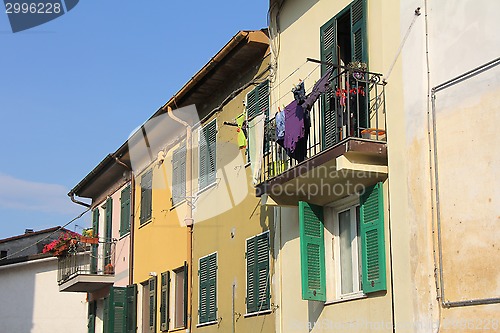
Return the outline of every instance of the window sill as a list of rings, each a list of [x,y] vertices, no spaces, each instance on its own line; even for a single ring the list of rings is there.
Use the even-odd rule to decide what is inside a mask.
[[[209,321],[211,322],[201,323],[196,325],[197,328],[206,326],[213,325],[218,323],[218,321]]]
[[[272,310],[268,309],[270,310],[264,310],[251,313],[248,313],[244,314],[244,318],[247,318],[257,316],[271,314],[272,312]]]
[[[120,235],[119,240],[121,240],[125,238],[130,235],[130,231],[127,232],[122,235]]]
[[[186,202],[186,199],[183,199],[183,200],[177,203],[173,204],[171,208],[170,209],[171,211],[182,205],[182,204]]]
[[[362,299],[367,298],[367,295],[361,292],[357,293],[353,293],[348,295],[343,296],[342,298],[329,301],[325,302],[325,305],[329,305],[334,304],[341,303],[349,301]]]
[[[198,195],[218,185],[217,181],[216,181],[212,183],[199,190],[198,189],[197,195]]]
[[[174,328],[167,331],[169,332],[175,332],[182,331],[186,329],[186,327],[177,327],[179,328]]]
[[[146,221],[142,223],[140,223],[139,228],[140,229],[147,225],[151,223],[153,219],[151,218]]]

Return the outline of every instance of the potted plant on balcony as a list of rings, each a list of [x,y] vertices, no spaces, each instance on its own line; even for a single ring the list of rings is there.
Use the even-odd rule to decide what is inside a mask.
[[[48,244],[43,247],[42,253],[50,253],[56,256],[66,256],[71,249],[75,249],[76,251],[76,246],[79,240],[80,236],[79,234],[69,231],[68,232],[61,234],[58,239],[54,240]]]
[[[94,237],[93,229],[91,228],[87,228],[89,229],[84,229],[80,238],[80,242],[90,244],[98,244],[98,237]]]

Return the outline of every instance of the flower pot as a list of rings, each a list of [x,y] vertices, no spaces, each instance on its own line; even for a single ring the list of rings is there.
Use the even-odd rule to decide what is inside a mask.
[[[80,242],[90,244],[98,244],[98,238],[90,237],[81,236],[80,238]]]

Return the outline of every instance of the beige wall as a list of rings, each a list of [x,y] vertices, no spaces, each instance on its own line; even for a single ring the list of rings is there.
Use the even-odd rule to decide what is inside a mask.
[[[500,308],[498,304],[443,308],[436,300],[436,285],[433,269],[435,260],[438,276],[440,267],[443,272],[443,283],[437,285],[445,288],[445,303],[499,297],[500,271],[497,267],[499,242],[498,223],[500,193],[495,189],[494,180],[498,178],[499,160],[494,151],[494,140],[498,115],[499,70],[494,68],[436,93],[434,118],[427,113],[433,111],[427,95],[429,89],[496,58],[500,50],[499,36],[496,32],[498,4],[488,1],[465,1],[452,3],[427,0],[428,50],[428,64],[426,60],[425,15],[418,18],[405,46],[400,60],[403,70],[404,118],[388,112],[388,124],[403,130],[398,139],[391,142],[392,130],[389,135],[391,193],[409,193],[404,197],[394,196],[391,213],[393,220],[406,221],[410,237],[409,253],[395,253],[395,257],[409,257],[409,266],[402,278],[395,280],[396,296],[399,292],[406,297],[396,297],[396,317],[405,320],[411,319],[417,323],[430,323],[441,332],[470,332],[485,330],[492,325]],[[412,11],[417,7],[425,8],[425,1],[401,1],[401,38],[407,29]],[[437,239],[438,208],[442,234],[441,243]],[[404,228],[395,227],[393,233],[403,237]],[[429,327],[417,327],[412,331],[427,332]],[[442,265],[439,267],[439,245],[442,249]],[[406,309],[407,299],[413,299],[413,306]],[[437,167],[439,184],[435,183],[434,172]],[[399,273],[396,263],[404,261],[395,259],[395,271]],[[436,260],[432,256],[436,250]]]
[[[245,110],[242,102],[247,94],[254,87],[252,86],[239,94],[219,112],[208,121],[217,118],[217,179],[215,184],[197,194],[194,215],[195,220],[193,240],[193,332],[231,332],[233,328],[232,306],[233,302],[233,284],[235,289],[234,305],[236,314],[234,328],[235,332],[274,332],[274,316],[271,312],[257,316],[247,317],[245,300],[246,296],[246,264],[245,255],[246,239],[270,229],[273,213],[271,208],[261,207],[259,198],[255,198],[255,191],[251,185],[251,171],[244,155],[244,150],[238,150],[236,127],[223,125],[224,121],[233,122],[235,118]],[[199,259],[217,251],[218,268],[217,273],[217,316],[219,324],[198,327],[199,281],[197,273],[199,269]],[[198,174],[198,156],[197,143],[195,142],[194,175]],[[268,58],[260,66],[259,73],[267,68]],[[194,179],[194,187],[198,189],[198,180]],[[273,278],[272,263],[271,259],[271,278]]]

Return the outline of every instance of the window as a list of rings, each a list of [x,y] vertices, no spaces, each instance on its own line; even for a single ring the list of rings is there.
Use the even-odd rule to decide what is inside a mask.
[[[171,272],[169,271],[162,273],[161,280],[161,298],[160,315],[161,331],[168,331],[171,322],[170,317],[171,313],[173,316],[173,325],[172,329],[184,328],[186,326],[187,314],[187,263],[185,262],[184,266],[173,271],[173,279],[170,278]],[[169,292],[172,288],[173,293]],[[170,301],[172,297],[172,302]]]
[[[186,300],[187,294],[187,263],[185,266],[174,271],[175,280],[174,291],[174,319],[174,328],[181,328],[185,327],[186,322],[187,308],[187,304]]]
[[[247,313],[251,313],[268,310],[270,309],[270,297],[269,274],[269,233],[268,231],[246,240],[246,258],[247,264],[246,269],[247,273],[247,293],[246,297]]]
[[[111,287],[109,294],[104,300],[104,304],[103,323],[104,333],[108,333],[120,332],[127,333],[136,331],[136,323],[135,319],[136,315],[136,304],[135,299],[137,290],[135,285],[131,285],[126,287]],[[92,326],[95,326],[95,305],[93,311],[93,312],[89,314],[89,321],[92,320],[93,322]],[[90,315],[94,316],[91,320]],[[90,306],[89,302],[89,310],[91,310]]]
[[[120,198],[121,203],[120,226],[120,236],[123,236],[129,232],[130,232],[130,198],[131,192],[130,194],[131,188],[129,184],[128,186],[124,188],[121,192],[121,200]]]
[[[360,293],[362,291],[360,275],[361,270],[360,265],[360,249],[359,232],[360,214],[359,205],[355,202],[351,202],[350,206],[337,209],[333,208],[331,219],[327,223],[332,221],[333,227],[332,247],[333,249],[333,263],[335,275],[335,299],[341,299],[352,294]]]
[[[210,122],[200,130],[199,151],[199,190],[202,190],[216,181],[216,144],[217,126],[215,118],[214,120]]]
[[[199,324],[214,322],[216,321],[217,309],[216,291],[217,273],[217,253],[214,253],[199,259],[199,307],[198,312],[199,320]]]
[[[366,28],[366,0],[355,0],[348,6],[326,23],[320,29],[320,37],[321,59],[323,61],[346,66],[351,62],[360,62],[368,64],[368,55]],[[335,89],[345,84],[338,76],[335,82],[331,82],[333,89],[321,99],[322,118],[324,129],[324,133],[323,142],[324,148],[329,148],[338,142],[339,138],[346,134],[341,131],[343,124],[337,118],[340,111],[336,110],[339,99],[335,97]],[[366,102],[364,98],[360,98],[358,107],[360,112],[358,122],[358,114],[353,114],[353,121],[361,127],[366,128],[369,120],[367,112]],[[331,68],[326,65],[322,65],[321,70],[321,75],[325,74]]]
[[[152,209],[152,170],[150,170],[141,176],[141,197],[140,220],[141,225],[147,222],[151,219]]]
[[[181,202],[185,199],[186,195],[186,147],[182,147],[174,151],[172,159],[172,205],[176,205],[177,203]]]
[[[265,80],[256,87],[246,95],[246,107],[247,123],[258,115],[264,113],[266,116],[266,121],[265,134],[266,138],[264,140],[264,152],[269,152],[269,143],[271,139],[268,135],[269,111],[270,105],[269,100],[269,81]],[[251,143],[247,140],[248,141],[246,153],[247,157],[247,162],[250,162],[250,147]]]
[[[329,271],[334,276],[328,279],[328,283],[334,283],[334,299],[341,299],[360,292],[369,293],[386,289],[386,278],[384,228],[384,216],[382,182],[368,188],[359,198],[359,204],[355,201],[350,204],[340,206],[335,204],[333,209],[321,207],[304,202],[299,202],[300,247],[301,255],[302,287],[302,298],[308,300],[326,301],[327,282],[325,265],[334,266]],[[333,250],[325,262],[325,243]],[[327,214],[326,236],[325,240],[325,224],[324,210]]]

